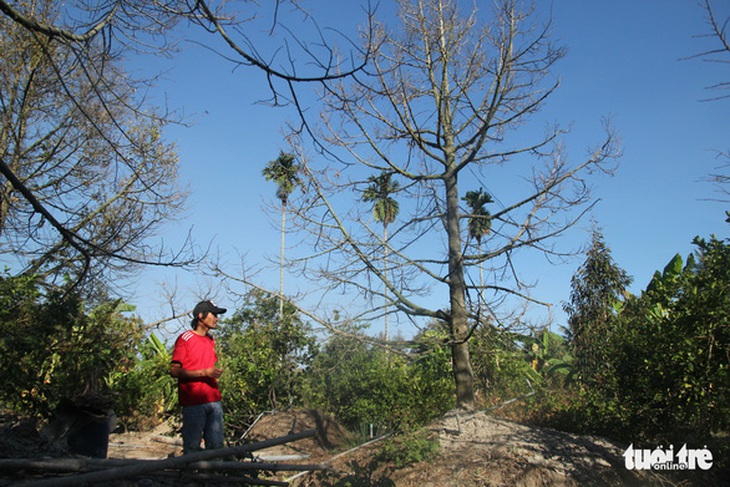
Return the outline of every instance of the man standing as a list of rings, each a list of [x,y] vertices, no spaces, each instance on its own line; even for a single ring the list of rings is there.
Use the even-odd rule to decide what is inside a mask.
[[[222,370],[216,367],[217,357],[214,340],[210,332],[217,328],[219,314],[225,313],[226,309],[218,307],[210,300],[204,300],[195,306],[190,330],[179,336],[175,343],[171,361],[170,375],[178,379],[178,394],[179,402],[183,409],[182,420],[183,453],[188,454],[200,450],[201,439],[205,439],[205,449],[222,448],[224,443],[223,426],[223,413],[221,403],[221,396],[217,380],[222,375]]]

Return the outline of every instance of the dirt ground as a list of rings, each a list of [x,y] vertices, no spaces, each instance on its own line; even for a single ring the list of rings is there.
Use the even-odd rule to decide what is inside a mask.
[[[626,448],[601,438],[574,435],[547,429],[533,428],[495,417],[487,412],[454,411],[429,426],[426,431],[431,438],[438,439],[440,446],[437,455],[429,460],[397,468],[378,459],[378,452],[389,439],[376,440],[364,446],[357,447],[354,438],[333,420],[315,411],[305,410],[264,415],[247,434],[247,440],[258,441],[313,429],[318,432],[317,436],[256,452],[256,460],[306,464],[326,464],[331,468],[325,472],[300,473],[294,472],[271,474],[270,480],[290,482],[292,486],[357,487],[488,486],[492,487],[509,486],[621,486],[625,485],[696,486],[730,485],[726,480],[712,471],[672,477],[626,470],[622,454]],[[166,424],[146,433],[110,434],[108,453],[109,459],[163,459],[181,454],[180,439],[171,434],[171,426]],[[38,458],[53,455],[52,446],[28,426],[20,424],[0,424],[0,465],[3,458]],[[0,476],[0,486],[13,484],[5,481]]]
[[[312,429],[318,432],[316,437],[258,451],[256,456],[260,461],[272,459],[288,463],[326,464],[331,467],[330,471],[301,474],[294,472],[275,475],[271,479],[289,481],[293,486],[360,487],[488,486],[492,487],[587,486],[716,486],[724,482],[716,476],[702,473],[671,477],[654,473],[629,471],[625,468],[623,454],[625,447],[601,438],[575,435],[548,429],[530,427],[496,417],[486,412],[453,411],[426,428],[430,436],[439,440],[440,448],[436,458],[400,468],[378,461],[378,453],[387,439],[377,440],[365,446],[357,447],[354,438],[340,425],[316,411],[306,410],[280,413],[262,416],[247,435],[249,441],[260,441]],[[111,435],[109,454],[110,458],[129,458],[122,455],[134,454],[138,458],[165,458],[168,454],[180,454],[179,447],[157,442],[162,430],[139,438],[134,435]]]

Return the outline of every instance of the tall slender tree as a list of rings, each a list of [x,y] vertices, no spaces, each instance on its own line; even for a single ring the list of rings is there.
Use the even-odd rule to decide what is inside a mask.
[[[491,229],[491,214],[485,207],[486,204],[493,203],[493,199],[489,193],[480,188],[478,191],[467,191],[463,199],[466,203],[469,210],[468,223],[469,235],[477,241],[477,246],[478,254],[476,258],[479,263],[479,271],[480,303],[484,304],[483,294],[484,286],[484,275],[482,251],[482,238],[490,233]]]
[[[276,196],[281,201],[281,226],[280,259],[279,312],[280,317],[283,316],[284,294],[285,239],[286,227],[286,217],[287,203],[290,196],[296,187],[301,185],[302,181],[299,174],[300,168],[296,162],[293,154],[281,151],[277,159],[270,161],[262,172],[267,181],[274,181],[277,186]]]
[[[369,184],[364,191],[362,197],[363,201],[373,203],[373,215],[375,220],[383,224],[383,233],[384,275],[386,282],[388,279],[388,235],[387,228],[389,224],[395,222],[399,211],[399,203],[391,195],[397,192],[399,188],[399,183],[392,179],[392,173],[383,170],[378,176],[370,176],[368,179]],[[385,301],[384,316],[385,324],[384,333],[386,342],[389,338],[388,290],[386,285],[384,292],[384,297]]]

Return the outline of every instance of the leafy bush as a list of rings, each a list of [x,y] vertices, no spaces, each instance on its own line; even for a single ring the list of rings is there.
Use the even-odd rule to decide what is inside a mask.
[[[361,424],[373,424],[377,430],[390,429],[402,416],[401,392],[406,385],[406,375],[405,364],[400,357],[390,356],[381,350],[371,348],[356,339],[343,336],[334,336],[322,349],[307,372],[304,386],[305,401],[313,407],[322,409],[332,414],[352,430],[357,430]]]
[[[479,401],[481,407],[488,407],[525,394],[531,390],[528,381],[534,382],[534,371],[531,365],[531,360],[520,343],[521,335],[498,330],[492,327],[484,326],[476,331],[471,341],[471,354],[475,380],[475,387]]]
[[[300,320],[294,307],[286,302],[283,308],[283,316],[279,315],[279,298],[257,291],[253,291],[247,295],[244,305],[228,319],[224,320],[217,337],[219,362],[225,372],[219,381],[226,410],[226,419],[232,429],[245,429],[256,416],[263,411],[301,405],[300,395],[303,372],[311,361],[316,348],[315,340],[308,326]]]
[[[726,434],[730,428],[730,274],[730,245],[713,237],[709,240],[695,239],[698,252],[685,260],[676,255],[661,272],[657,272],[645,291],[638,296],[629,296],[615,307],[616,313],[605,321],[607,333],[601,338],[603,359],[600,365],[591,368],[587,361],[581,370],[582,380],[566,389],[548,392],[531,402],[533,420],[558,428],[585,433],[601,434],[629,442],[643,441],[647,443],[707,442],[717,434]]]
[[[115,411],[119,423],[128,429],[137,430],[146,430],[157,425],[174,412],[177,405],[177,391],[175,381],[169,376],[170,360],[170,353],[156,335],[151,334],[141,346],[138,359],[132,367],[114,372],[108,378],[108,387],[116,393]]]
[[[440,444],[437,437],[424,430],[417,430],[396,436],[392,436],[385,440],[376,457],[377,461],[394,464],[396,468],[402,468],[411,464],[430,460],[438,454],[440,448]]]
[[[31,277],[0,277],[0,318],[6,326],[6,332],[0,335],[0,367],[6,372],[0,376],[0,398],[7,406],[37,416],[48,417],[62,398],[93,400],[107,406],[113,398],[113,392],[108,386],[107,378],[116,372],[125,370],[134,365],[136,348],[142,336],[141,322],[136,318],[122,315],[130,309],[119,300],[105,302],[87,312],[81,298],[72,291],[56,288],[40,293],[41,282]]]
[[[417,351],[398,353],[367,345],[353,336],[334,336],[322,349],[307,372],[304,393],[305,401],[313,407],[321,408],[334,416],[352,430],[357,430],[364,424],[372,424],[377,432],[390,431],[430,421],[452,407],[454,403],[453,382],[450,375],[449,353],[446,348],[432,347],[425,342]]]
[[[612,337],[615,378],[603,392],[629,411],[628,424],[645,436],[669,441],[691,437],[706,438],[711,432],[728,431],[730,422],[730,245],[714,238],[709,241],[694,239],[698,249],[696,257],[691,255],[685,263],[677,255],[662,272],[657,274],[642,295],[628,302],[618,317],[619,328]],[[669,438],[674,433],[681,438]]]
[[[455,387],[451,364],[451,351],[443,340],[434,340],[435,336],[431,336],[427,332],[421,336],[415,338],[420,343],[417,349],[411,353],[412,358],[407,368],[408,382],[408,391],[411,396],[411,402],[409,416],[411,418],[410,425],[423,425],[455,407]]]

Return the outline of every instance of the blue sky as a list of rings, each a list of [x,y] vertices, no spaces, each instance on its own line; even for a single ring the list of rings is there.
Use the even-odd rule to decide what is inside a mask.
[[[693,0],[555,0],[551,5],[555,37],[568,48],[568,54],[553,70],[563,83],[542,114],[545,119],[573,126],[566,143],[576,158],[602,137],[602,118],[609,116],[622,141],[623,153],[616,176],[592,179],[595,196],[602,199],[591,215],[602,229],[615,261],[635,278],[634,293],[645,287],[655,270],[661,269],[677,251],[685,256],[694,249],[690,242],[695,235],[728,237],[728,225],[723,220],[728,204],[705,200],[716,196],[711,184],[701,181],[720,164],[713,151],[726,149],[730,119],[727,115],[730,100],[700,101],[712,95],[705,87],[730,79],[730,69],[721,64],[686,58],[712,47],[711,39],[696,37],[708,33],[704,10]],[[274,199],[275,187],[261,178],[261,169],[285,147],[282,134],[284,123],[295,116],[289,109],[274,109],[257,102],[269,96],[263,76],[252,68],[237,68],[194,43],[184,42],[185,50],[171,60],[132,60],[146,69],[167,71],[152,97],[185,114],[190,127],[169,127],[167,137],[178,145],[183,183],[192,190],[186,214],[165,228],[162,235],[169,246],[182,241],[191,227],[196,241],[203,246],[213,239],[213,249],[232,262],[242,253],[248,262],[260,263],[262,284],[278,288],[278,269],[268,266],[267,258],[277,259],[279,242],[278,225],[262,209]],[[192,307],[200,293],[217,284],[198,272],[179,272],[149,268],[128,287],[140,315],[149,322],[169,316],[163,290],[176,287],[178,307]],[[554,325],[565,324],[559,304],[569,298],[571,277],[581,262],[580,256],[556,267],[539,258],[524,263],[525,278],[536,282],[535,297],[554,303]],[[357,2],[310,0],[302,4],[313,9],[320,24],[350,31],[362,14]],[[577,248],[586,243],[591,220],[587,219],[565,237],[562,247]],[[216,291],[217,304],[232,307],[236,304],[224,288]],[[536,322],[547,317],[546,309],[532,309],[531,316]],[[386,16],[393,8],[393,2],[383,1],[380,10]],[[549,13],[548,2],[540,2],[540,15]],[[173,331],[184,324],[175,322],[169,328]],[[728,15],[730,6],[724,5],[721,14]],[[268,42],[262,32],[260,42]]]

